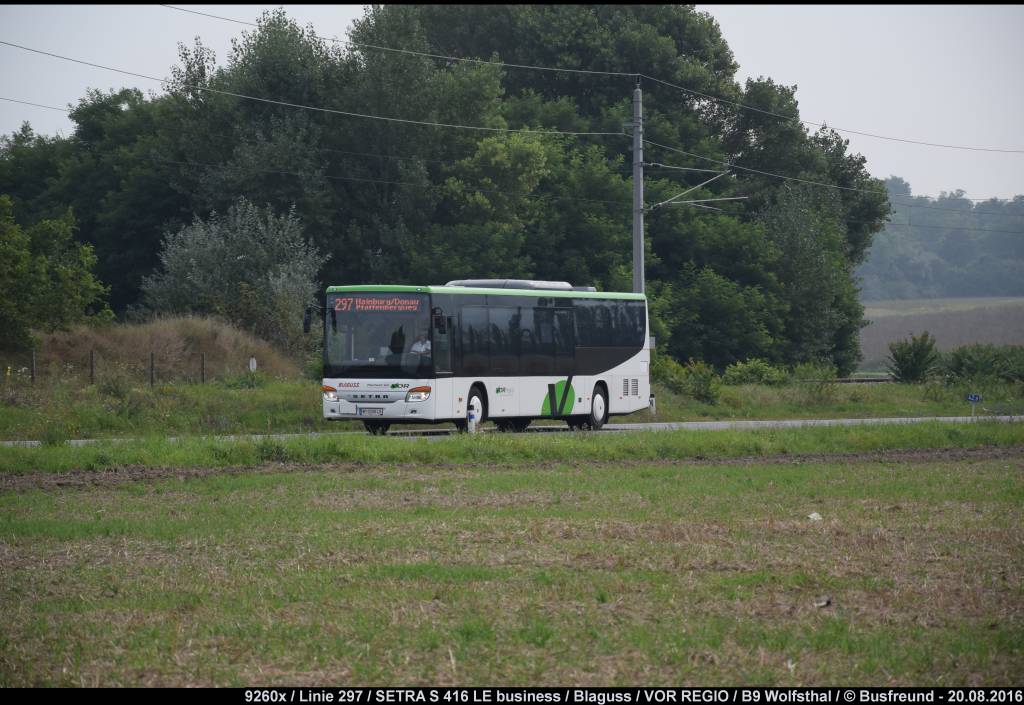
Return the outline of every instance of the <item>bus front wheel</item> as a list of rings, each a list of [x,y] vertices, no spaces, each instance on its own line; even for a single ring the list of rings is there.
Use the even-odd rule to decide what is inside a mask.
[[[470,390],[467,406],[467,411],[469,406],[473,406],[476,411],[478,429],[487,419],[486,395],[479,386],[474,385]],[[463,419],[455,422],[456,428],[463,432],[468,430],[468,421]]]

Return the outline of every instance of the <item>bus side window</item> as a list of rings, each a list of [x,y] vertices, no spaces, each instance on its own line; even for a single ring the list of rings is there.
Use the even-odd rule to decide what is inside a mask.
[[[431,352],[434,365],[435,373],[452,373],[452,354],[450,317],[445,317],[441,309],[436,309],[433,318],[433,342]]]
[[[462,374],[475,375],[481,375],[488,374],[490,370],[490,356],[488,311],[486,307],[480,306],[467,306],[462,309],[461,328]]]
[[[495,375],[518,375],[520,370],[519,360],[520,326],[520,316],[518,308],[505,307],[491,307],[489,311],[490,321],[490,337],[491,373]]]
[[[554,373],[558,375],[572,375],[575,371],[575,354],[574,313],[573,309],[564,308],[554,310],[553,340],[554,344],[555,366]]]
[[[521,362],[520,373],[528,375],[549,375],[554,373],[554,347],[552,337],[552,310],[544,308],[521,307],[520,311],[521,319],[520,324],[523,334],[521,340]]]

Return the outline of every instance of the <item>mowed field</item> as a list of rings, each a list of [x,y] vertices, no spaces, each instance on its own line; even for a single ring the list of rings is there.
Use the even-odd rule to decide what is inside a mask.
[[[150,445],[113,444],[87,448],[6,449],[0,458],[0,681],[3,685],[476,684],[1017,684],[1024,670],[1024,427],[991,423],[745,432],[495,436],[411,440],[373,437],[255,444],[187,444],[175,455]],[[151,453],[165,463],[128,463]]]
[[[928,331],[936,339],[939,349],[945,351],[964,345],[975,343],[1024,345],[1024,297],[1005,297],[1001,298],[962,298],[897,300],[865,302],[865,317],[870,323],[860,332],[863,357],[862,369],[883,369],[889,343]]]

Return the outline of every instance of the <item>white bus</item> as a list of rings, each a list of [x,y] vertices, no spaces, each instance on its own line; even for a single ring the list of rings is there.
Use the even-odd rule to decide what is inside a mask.
[[[383,435],[392,424],[452,422],[465,431],[471,406],[479,423],[492,420],[501,431],[523,431],[533,419],[562,419],[575,429],[600,429],[610,416],[634,412],[651,406],[649,375],[650,352],[647,304],[645,294],[596,292],[592,287],[574,287],[567,283],[518,280],[461,280],[441,286],[336,285],[327,289],[324,316],[323,415],[328,420],[361,420],[369,432]]]

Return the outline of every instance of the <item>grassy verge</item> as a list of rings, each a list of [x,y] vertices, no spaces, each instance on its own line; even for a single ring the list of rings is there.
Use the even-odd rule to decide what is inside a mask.
[[[985,445],[1010,447],[1024,444],[1024,425],[993,422],[954,424],[936,422],[927,424],[696,432],[641,432],[618,434],[496,434],[452,436],[438,439],[353,436],[227,441],[190,437],[175,442],[160,438],[82,446],[0,447],[0,468],[7,472],[99,470],[128,466],[195,467],[253,466],[269,462],[383,464],[497,463],[517,465],[558,462],[660,461],[687,458],[720,458],[787,454],[852,453],[892,449],[967,448]]]
[[[318,385],[311,382],[287,382],[245,375],[205,385],[191,384],[159,385],[154,388],[107,383],[90,386],[63,384],[32,386],[9,382],[0,391],[0,439],[47,440],[128,436],[294,432],[362,429],[357,422],[324,422]],[[832,385],[749,386],[723,386],[718,404],[706,404],[657,388],[658,417],[646,411],[621,418],[627,421],[682,421],[686,420],[886,417],[970,414],[970,406],[964,400],[964,389],[927,385]],[[1019,386],[970,390],[984,393],[984,407],[1004,413],[1024,413],[1024,389]]]
[[[1024,476],[1004,459],[950,463],[866,463],[728,466],[547,464],[543,467],[368,467],[347,472],[245,474],[78,489],[0,494],[0,685],[493,684],[859,684],[1012,685],[1024,670],[1024,511]],[[571,458],[563,449],[626,448],[603,439],[513,439],[512,446]],[[505,440],[423,444],[377,439],[374,447],[398,454],[413,448],[501,449]],[[658,445],[687,434],[652,435],[644,440]]]

